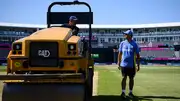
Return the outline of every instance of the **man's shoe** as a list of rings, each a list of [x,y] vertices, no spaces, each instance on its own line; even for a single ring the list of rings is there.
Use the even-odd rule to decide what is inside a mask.
[[[132,92],[130,94],[129,92],[129,97],[132,98],[134,98],[134,96]]]
[[[122,92],[121,95],[122,98],[126,98],[126,96],[124,92]]]

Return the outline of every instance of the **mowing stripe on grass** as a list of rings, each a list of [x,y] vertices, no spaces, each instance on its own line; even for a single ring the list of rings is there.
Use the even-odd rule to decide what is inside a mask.
[[[109,72],[111,71],[104,68],[98,68],[99,79],[98,82],[98,96],[103,95],[120,95],[120,90],[121,92],[120,85],[121,85],[120,82],[121,80],[117,77],[115,73]]]
[[[94,72],[93,83],[93,96],[97,95],[98,87],[98,72],[96,71]]]

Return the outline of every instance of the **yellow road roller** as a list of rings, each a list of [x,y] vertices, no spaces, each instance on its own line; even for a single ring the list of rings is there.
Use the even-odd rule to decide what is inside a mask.
[[[42,29],[35,32],[28,36],[18,40],[12,43],[12,49],[9,53],[7,60],[7,74],[3,75],[0,75],[0,80],[4,80],[2,96],[2,101],[87,101],[91,100],[92,96],[93,79],[94,65],[93,60],[91,57],[91,39],[92,33],[91,28],[91,24],[93,24],[93,13],[89,4],[84,2],[73,1],[75,2],[54,2],[49,5],[47,13],[47,28]],[[62,27],[56,25],[59,24],[67,23],[70,16],[77,16],[78,20],[78,24],[87,24],[89,27],[89,40],[82,40],[80,36],[73,35],[73,31],[69,28]],[[87,12],[52,12],[51,9],[54,5],[67,6],[80,5],[84,5],[88,7],[89,11]]]

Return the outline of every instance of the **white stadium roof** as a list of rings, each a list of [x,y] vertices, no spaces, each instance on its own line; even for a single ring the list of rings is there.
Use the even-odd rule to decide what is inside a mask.
[[[109,28],[107,29],[114,28],[129,28],[127,29],[132,28],[150,28],[165,27],[173,27],[180,26],[180,22],[172,22],[168,23],[162,23],[146,24],[142,24],[126,25],[97,25],[93,24],[92,27],[93,28]],[[16,27],[29,28],[45,28],[48,26],[46,25],[42,25],[32,24],[28,24],[12,23],[6,23],[0,22],[0,26],[12,27]],[[76,25],[80,28],[88,28],[88,25]]]

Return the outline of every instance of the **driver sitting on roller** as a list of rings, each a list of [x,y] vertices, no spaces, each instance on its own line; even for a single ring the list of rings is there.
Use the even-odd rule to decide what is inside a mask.
[[[79,31],[79,29],[76,25],[77,20],[78,20],[76,16],[71,16],[69,19],[69,23],[67,24],[63,24],[61,27],[71,28],[72,30],[72,34],[77,36]]]

